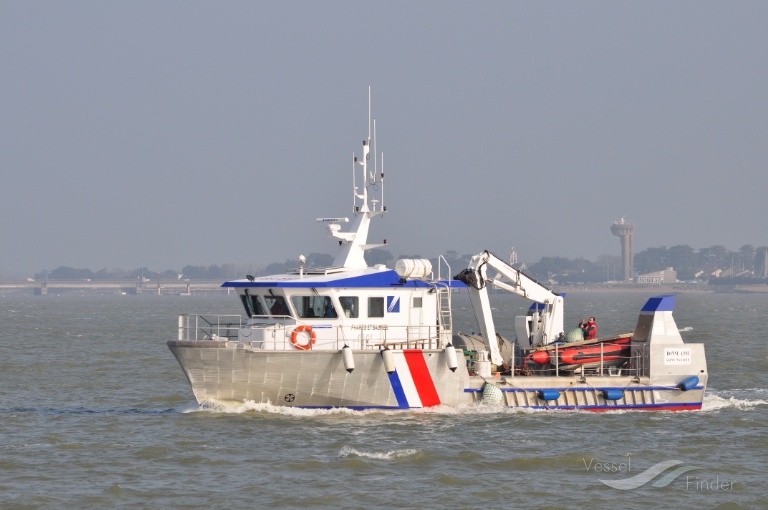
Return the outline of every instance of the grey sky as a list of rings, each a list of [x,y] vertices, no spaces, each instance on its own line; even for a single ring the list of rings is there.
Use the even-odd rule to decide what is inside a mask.
[[[371,243],[386,237],[393,254],[475,253],[487,248],[504,256],[513,245],[524,262],[545,256],[586,257],[620,253],[619,239],[610,234],[610,223],[623,216],[635,226],[634,250],[685,243],[697,248],[721,244],[734,251],[743,244],[768,245],[766,215],[768,115],[767,2],[726,2],[30,2],[0,1],[0,171],[2,176],[0,276],[58,267],[178,269],[187,264],[267,263],[314,252],[335,253],[335,245],[313,218],[350,214],[350,159],[367,131],[367,85],[372,84],[379,149],[385,152],[387,215],[372,225]]]

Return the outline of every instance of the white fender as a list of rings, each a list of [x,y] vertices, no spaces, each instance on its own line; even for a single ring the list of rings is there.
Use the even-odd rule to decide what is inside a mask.
[[[454,346],[450,343],[445,347],[445,351],[448,368],[453,372],[457,369],[458,365],[456,350]]]
[[[341,350],[342,359],[343,359],[344,366],[347,372],[350,373],[354,370],[355,364],[353,355],[352,350],[347,344]]]
[[[387,347],[386,347],[380,351],[383,360],[385,371],[389,374],[395,372],[395,366],[394,357],[392,351]]]

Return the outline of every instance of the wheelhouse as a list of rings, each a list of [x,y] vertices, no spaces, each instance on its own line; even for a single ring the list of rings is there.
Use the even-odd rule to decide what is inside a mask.
[[[441,331],[450,332],[450,325],[441,324],[441,300],[447,302],[452,287],[463,286],[460,282],[422,278],[406,280],[395,271],[379,267],[356,271],[342,271],[329,274],[322,270],[294,275],[280,275],[227,282],[222,286],[232,288],[238,292],[247,319],[240,331],[240,339],[254,348],[279,349],[297,345],[296,333],[305,333],[315,341],[309,349],[336,349],[347,344],[355,348],[369,348],[387,346],[406,348],[417,345],[439,348]],[[301,348],[306,351],[307,342],[300,342]]]

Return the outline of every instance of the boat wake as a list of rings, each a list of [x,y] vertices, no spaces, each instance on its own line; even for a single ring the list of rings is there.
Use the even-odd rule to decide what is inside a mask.
[[[569,415],[580,410],[557,410],[525,408],[511,408],[479,403],[462,404],[457,406],[440,405],[432,407],[403,410],[397,409],[378,409],[354,410],[347,408],[333,408],[325,409],[276,406],[269,403],[258,403],[251,400],[239,404],[220,402],[209,402],[199,405],[194,405],[179,409],[180,413],[202,413],[235,414],[258,413],[296,417],[312,417],[342,415],[359,417],[370,416],[394,416],[402,418],[404,411],[411,415],[461,416],[518,414],[538,414],[543,413]],[[715,391],[711,390],[706,393],[702,408],[703,413],[727,409],[748,410],[768,404],[768,389],[760,388]],[[641,411],[621,409],[613,411],[606,411],[602,414],[644,413]]]
[[[357,411],[345,408],[334,408],[326,409],[308,408],[277,406],[267,403],[259,403],[252,401],[246,401],[239,404],[211,401],[202,404],[190,407],[182,411],[184,413],[193,413],[197,412],[231,414],[258,413],[276,414],[280,415],[300,417],[311,417],[335,414],[342,414],[353,415],[366,411]]]
[[[364,452],[348,446],[344,446],[339,452],[338,456],[342,458],[358,458],[380,460],[395,460],[415,456],[421,453],[421,451],[417,449],[412,449],[392,450],[385,452]]]
[[[715,391],[709,390],[706,394],[703,402],[702,411],[717,411],[727,409],[750,410],[759,406],[768,405],[768,398],[760,398],[763,397],[768,397],[768,390],[761,388],[747,388],[722,391]]]
[[[404,412],[414,416],[423,415],[458,416],[517,414],[556,413],[573,413],[574,411],[551,410],[539,408],[515,408],[484,404],[483,402],[463,404],[455,406],[441,405],[423,408],[397,409],[377,409],[355,410],[347,408],[308,408],[277,406],[267,403],[257,403],[253,401],[247,401],[240,404],[210,401],[203,404],[189,406],[180,410],[181,413],[210,413],[233,414],[259,413],[298,417],[313,417],[334,415],[361,416],[394,416],[402,419]]]

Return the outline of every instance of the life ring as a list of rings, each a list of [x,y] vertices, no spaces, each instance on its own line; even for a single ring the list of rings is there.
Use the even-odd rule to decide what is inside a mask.
[[[314,330],[310,326],[306,325],[302,325],[294,329],[292,333],[291,341],[294,347],[300,350],[307,350],[311,349],[316,342],[316,334]],[[310,340],[305,344],[299,342],[298,338],[300,332],[308,332],[310,335]]]

